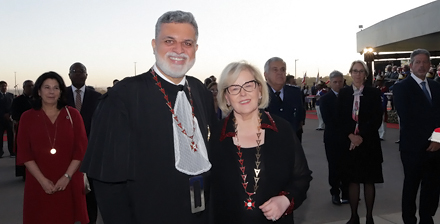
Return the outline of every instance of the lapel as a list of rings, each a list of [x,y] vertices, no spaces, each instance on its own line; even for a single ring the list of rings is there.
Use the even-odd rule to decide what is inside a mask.
[[[423,99],[421,100],[425,105],[427,107],[432,107],[432,103],[430,103],[419,84],[417,83],[415,79],[410,76],[411,78],[412,79],[408,80],[412,89],[413,90],[409,92],[411,92],[415,95],[415,99]],[[431,92],[431,98],[433,94],[432,89]],[[435,85],[431,85],[430,84],[430,88],[431,90],[431,86],[433,87]],[[428,86],[430,83],[428,79],[428,81]],[[433,102],[432,98],[431,100]]]
[[[88,105],[88,101],[87,98],[88,100],[88,96],[89,90],[87,88],[87,86],[84,91],[84,96],[83,98],[81,110],[85,109],[83,108],[87,109],[88,108],[87,103]]]
[[[69,86],[66,92],[67,92],[67,102],[70,106],[75,107],[75,103],[72,89],[72,86]]]
[[[428,84],[430,88],[431,93],[431,97],[432,105],[438,105],[438,102],[440,99],[437,97],[440,96],[440,89],[439,89],[435,87],[437,83],[435,83],[437,82],[430,79],[428,79]]]

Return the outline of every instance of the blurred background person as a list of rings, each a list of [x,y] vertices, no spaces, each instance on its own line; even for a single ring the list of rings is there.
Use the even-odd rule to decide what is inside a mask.
[[[2,138],[5,131],[6,131],[7,136],[8,150],[11,158],[15,158],[15,154],[13,148],[14,141],[13,134],[13,125],[10,116],[10,112],[14,96],[12,93],[7,92],[7,83],[4,81],[0,81],[0,134]],[[3,150],[3,146],[2,144],[2,149],[0,153],[0,159],[4,153]]]
[[[213,96],[214,102],[214,108],[216,112],[216,116],[220,121],[222,118],[222,112],[220,108],[218,106],[217,97],[218,91],[217,84],[216,82],[212,82],[207,86],[208,90],[210,90]]]
[[[337,70],[331,72],[329,76],[331,88],[328,92],[319,99],[320,103],[319,107],[323,122],[325,123],[324,138],[325,151],[328,163],[328,179],[330,187],[331,187],[330,192],[332,196],[332,204],[339,205],[348,203],[348,184],[344,172],[343,165],[346,161],[345,153],[342,152],[346,150],[341,144],[343,137],[340,130],[341,124],[338,114],[337,105],[338,95],[340,90],[343,86],[343,74]]]
[[[272,221],[276,223],[293,223],[293,210],[299,207],[306,198],[306,194],[312,177],[302,148],[290,124],[285,120],[275,115],[271,115],[263,110],[268,104],[270,91],[261,74],[255,67],[245,62],[236,62],[228,65],[222,72],[218,86],[221,91],[218,97],[219,107],[226,113],[231,113],[221,121],[221,126],[213,131],[210,143],[211,147],[212,177],[211,191],[213,206],[214,222],[220,224],[250,223],[257,224]]]
[[[372,214],[375,197],[375,183],[383,183],[382,164],[383,160],[380,140],[379,138],[378,129],[381,125],[383,112],[381,104],[380,89],[363,85],[369,73],[367,66],[362,60],[352,62],[349,71],[353,81],[351,87],[341,89],[339,95],[338,106],[340,118],[342,126],[341,130],[345,140],[343,144],[348,157],[345,168],[349,184],[349,201],[351,209],[351,217],[348,224],[355,224],[359,223],[358,207],[360,192],[360,184],[364,184],[364,194],[366,207],[367,211],[366,216],[366,223],[370,224],[374,223]]]
[[[11,118],[13,119],[14,125],[14,130],[15,136],[14,140],[15,142],[14,147],[15,152],[17,148],[17,136],[19,123],[21,115],[26,111],[32,108],[32,93],[34,85],[33,81],[31,80],[26,80],[23,84],[23,94],[14,99],[11,108]],[[25,178],[25,166],[16,164],[16,175],[17,177],[22,176],[24,180]]]
[[[87,69],[82,63],[76,62],[70,66],[69,71],[69,76],[72,85],[66,88],[67,104],[72,107],[76,108],[80,113],[83,120],[86,131],[87,137],[88,139],[90,132],[92,120],[92,117],[97,106],[100,98],[102,95],[86,85],[86,80],[88,76]],[[90,189],[86,196],[87,208],[89,219],[89,224],[95,224],[98,216],[98,209],[93,185],[93,181],[89,181]]]
[[[78,169],[87,147],[87,137],[81,116],[76,109],[66,106],[66,87],[62,78],[56,72],[48,72],[43,74],[37,79],[33,93],[34,102],[33,109],[27,111],[21,116],[19,132],[17,138],[18,154],[17,163],[26,165],[27,177],[25,183],[23,213],[23,223],[74,223],[79,222],[83,224],[88,223],[84,186],[83,174]]]
[[[318,119],[318,128],[317,126],[316,130],[324,130],[325,128],[325,124],[323,120],[321,115],[320,104],[320,97],[321,97],[327,93],[327,88],[326,84],[322,81],[319,81],[316,88],[317,89],[317,93],[315,99],[316,100],[315,105],[317,115]]]

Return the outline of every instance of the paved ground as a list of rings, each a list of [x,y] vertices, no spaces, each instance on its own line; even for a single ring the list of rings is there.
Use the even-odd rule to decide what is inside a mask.
[[[300,208],[295,211],[295,224],[341,224],[346,223],[350,215],[350,210],[349,205],[336,206],[332,204],[327,181],[327,166],[322,139],[323,131],[316,131],[317,124],[317,120],[311,119],[307,119],[303,137],[303,146],[314,178],[308,193],[308,198]],[[400,203],[401,194],[403,179],[403,172],[398,150],[398,145],[393,142],[398,139],[398,129],[388,129],[384,140],[382,144],[384,159],[383,168],[385,183],[376,186],[377,191],[376,202],[374,210],[376,224],[401,224]],[[4,158],[0,159],[0,223],[5,224],[18,224],[22,223],[22,206],[24,182],[20,178],[16,178],[14,174],[14,159],[8,157],[7,148],[4,146],[5,153]],[[363,196],[359,207],[360,217],[365,216],[365,209]],[[440,223],[440,215],[435,216],[435,223]],[[361,223],[365,223],[365,218],[361,218]],[[97,223],[101,224],[103,223],[100,219]]]

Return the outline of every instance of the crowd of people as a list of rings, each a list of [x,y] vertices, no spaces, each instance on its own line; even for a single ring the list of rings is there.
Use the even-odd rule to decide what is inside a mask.
[[[194,66],[198,36],[198,25],[190,12],[172,11],[164,14],[157,20],[155,37],[151,42],[156,61],[150,70],[142,74],[115,81],[114,86],[102,95],[86,85],[87,68],[77,61],[69,69],[70,86],[66,86],[61,76],[54,72],[43,73],[34,83],[28,80],[23,83],[23,95],[16,98],[6,93],[6,82],[0,82],[2,96],[1,100],[2,130],[7,130],[10,156],[15,157],[14,146],[17,154],[16,163],[26,167],[23,213],[23,223],[96,223],[98,208],[105,224],[136,223],[293,223],[293,213],[306,199],[312,176],[301,143],[307,108],[315,107],[320,121],[318,130],[324,130],[324,143],[328,164],[331,201],[336,205],[350,203],[351,215],[348,224],[359,224],[358,208],[361,183],[364,190],[367,223],[372,224],[375,195],[375,184],[384,182],[382,171],[382,154],[379,131],[384,116],[383,91],[364,82],[371,72],[363,61],[353,61],[348,69],[353,81],[350,86],[345,86],[342,73],[336,70],[331,73],[329,83],[319,82],[312,87],[313,101],[309,104],[304,96],[307,89],[295,86],[295,79],[286,75],[286,62],[280,57],[268,58],[262,73],[254,66],[244,61],[230,63],[223,70],[218,80],[213,75],[203,82],[185,74]],[[421,182],[419,215],[421,223],[431,223],[439,202],[440,184],[440,139],[432,133],[440,124],[440,83],[429,80],[430,56],[427,50],[417,49],[411,55],[409,67],[410,71],[402,81],[392,71],[382,79],[396,80],[393,90],[396,110],[400,118],[402,142],[400,147],[405,176],[402,200],[402,217],[405,223],[415,223],[416,199],[418,189]],[[10,134],[15,123],[17,136],[15,143]]]

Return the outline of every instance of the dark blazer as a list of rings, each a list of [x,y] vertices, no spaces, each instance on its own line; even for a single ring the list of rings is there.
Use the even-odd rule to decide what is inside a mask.
[[[243,181],[239,167],[237,151],[237,147],[233,142],[232,136],[235,136],[234,122],[233,121],[234,113],[232,113],[226,118],[221,121],[222,127],[213,130],[210,142],[211,149],[210,160],[212,164],[212,181],[211,185],[213,208],[214,223],[226,223],[230,224],[241,223],[268,223],[261,210],[257,208],[272,197],[278,195],[282,192],[289,192],[286,197],[294,202],[294,209],[298,208],[307,197],[306,193],[310,185],[312,171],[309,169],[304,152],[298,139],[294,138],[295,134],[287,121],[279,117],[261,112],[261,126],[265,131],[264,143],[261,147],[261,160],[259,186],[257,190],[257,194],[253,196],[255,203],[255,207],[252,211],[247,209],[243,206],[243,202],[247,197],[242,185]],[[278,220],[277,223],[292,223],[293,215],[290,214]],[[254,176],[246,176],[250,186],[247,187],[248,191],[254,187]],[[252,160],[251,164],[254,164],[255,156],[251,155]],[[253,167],[247,166],[245,170],[253,170]]]
[[[431,94],[432,104],[428,101],[421,88],[411,76],[396,84],[393,91],[395,106],[400,119],[400,142],[399,147],[400,151],[406,151],[417,152],[426,151],[430,143],[428,140],[435,128],[440,127],[440,84],[427,78]]]
[[[341,140],[340,129],[340,121],[338,117],[337,102],[338,98],[332,90],[320,97],[320,109],[323,120],[325,124],[324,137],[324,143],[329,144],[335,145],[339,145]]]
[[[15,96],[11,93],[7,92],[4,94],[6,95],[0,94],[0,119],[2,123],[5,122],[7,121],[3,118],[6,113],[10,113],[11,108],[14,97]]]
[[[383,161],[381,146],[378,130],[381,125],[383,111],[381,103],[381,93],[379,89],[371,87],[365,86],[361,97],[360,98],[360,104],[358,122],[359,135],[363,138],[362,144],[356,149],[348,152],[357,158],[361,159],[361,161],[356,161],[350,160],[349,163],[357,163],[362,162],[363,164],[382,163]],[[338,112],[341,125],[341,133],[344,140],[342,146],[348,151],[350,145],[350,141],[348,137],[349,134],[354,132],[357,123],[352,119],[352,112],[354,97],[353,95],[354,91],[350,85],[349,87],[341,89],[338,98]]]
[[[99,92],[97,92],[91,88],[86,86],[84,94],[84,97],[80,113],[83,119],[85,128],[86,130],[87,136],[89,136],[90,132],[92,117],[97,106],[101,95]],[[72,86],[68,86],[66,92],[68,105],[74,107],[75,109],[75,97],[72,91]]]
[[[291,125],[294,131],[297,132],[301,127],[301,123],[305,118],[305,110],[303,106],[302,95],[300,89],[297,87],[285,85],[283,88],[284,94],[283,98],[283,102],[280,102],[277,98],[271,87],[268,84],[270,101],[269,105],[265,110],[269,112],[283,118],[288,121]]]

